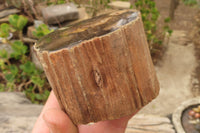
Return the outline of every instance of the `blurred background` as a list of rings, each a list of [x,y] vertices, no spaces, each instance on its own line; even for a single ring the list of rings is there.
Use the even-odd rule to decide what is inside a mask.
[[[10,132],[17,133],[30,132],[36,119],[40,112],[49,95],[51,88],[45,75],[42,67],[33,50],[34,43],[41,38],[59,28],[68,26],[72,24],[107,12],[111,12],[115,10],[132,9],[139,10],[141,13],[145,31],[150,50],[160,84],[161,90],[159,96],[152,102],[143,108],[139,113],[151,115],[150,119],[157,117],[170,119],[166,122],[170,125],[169,133],[175,132],[173,123],[171,121],[171,117],[173,113],[180,104],[185,101],[200,96],[200,11],[199,13],[200,4],[200,0],[111,0],[0,0],[0,133]],[[145,119],[150,117],[144,116],[138,119]],[[160,129],[158,133],[163,133]],[[200,113],[200,110],[195,112]]]

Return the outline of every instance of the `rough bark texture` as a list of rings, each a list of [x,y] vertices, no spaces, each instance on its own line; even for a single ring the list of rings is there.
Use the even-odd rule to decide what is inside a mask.
[[[81,42],[81,43],[70,48],[65,48],[52,52],[36,50],[51,85],[63,110],[68,114],[75,124],[83,124],[105,120],[110,120],[133,114],[157,96],[159,92],[159,83],[158,83],[148,47],[142,21],[140,15],[139,15],[137,19],[127,24],[122,26],[117,30],[108,34],[85,41]]]

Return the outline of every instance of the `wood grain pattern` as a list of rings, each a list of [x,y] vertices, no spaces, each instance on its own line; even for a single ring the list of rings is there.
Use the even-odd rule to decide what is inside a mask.
[[[55,51],[43,51],[36,48],[37,54],[43,66],[48,79],[63,110],[68,114],[75,124],[86,124],[90,122],[95,122],[105,120],[117,119],[134,113],[147,104],[159,94],[159,85],[150,55],[140,14],[137,19],[129,23],[110,33],[84,41],[79,44],[69,48],[65,48]]]

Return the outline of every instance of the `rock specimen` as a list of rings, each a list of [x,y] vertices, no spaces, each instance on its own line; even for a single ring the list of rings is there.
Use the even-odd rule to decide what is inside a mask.
[[[116,9],[130,9],[131,4],[129,3],[131,2],[125,1],[112,1],[112,2],[108,4],[111,8]]]
[[[13,8],[15,9],[5,9],[0,11],[0,18],[3,18],[12,14],[16,14],[20,12],[20,10]]]
[[[36,122],[37,118],[42,110],[43,106],[39,105],[31,104],[31,102],[26,98],[25,94],[17,92],[1,92],[0,95],[0,133],[31,133],[31,131],[33,127],[35,122]]]
[[[49,24],[57,24],[65,21],[74,20],[79,18],[79,15],[77,7],[72,3],[67,3],[69,4],[56,5],[50,6],[43,9],[42,10],[42,14],[45,22],[47,22]]]
[[[147,104],[159,94],[159,84],[157,80],[153,64],[151,59],[140,13],[134,10],[123,10],[106,14],[89,19],[58,30],[42,38],[35,46],[35,50],[42,64],[47,76],[61,107],[69,116],[75,124],[83,124],[105,120],[117,119],[134,113]]]

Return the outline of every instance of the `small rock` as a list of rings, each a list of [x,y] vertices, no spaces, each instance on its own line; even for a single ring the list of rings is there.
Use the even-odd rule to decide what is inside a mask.
[[[131,2],[119,1],[114,1],[108,4],[111,8],[116,9],[130,9],[131,4],[129,3]]]
[[[0,18],[0,24],[4,23],[8,23],[9,21],[9,17],[7,16],[8,17]]]
[[[1,92],[0,95],[0,105],[7,104],[29,104],[31,103],[26,97],[23,93],[15,92],[10,93],[12,92]]]
[[[42,10],[47,7],[46,3],[40,3],[36,5],[35,8],[39,16],[42,16]]]
[[[44,24],[44,22],[40,20],[34,20],[34,27],[37,28],[42,24]]]
[[[72,3],[68,3],[68,4],[55,5],[47,7],[43,9],[42,10],[43,17],[45,22],[47,22],[49,24],[56,24],[64,22],[64,21],[75,20],[79,18],[79,15],[77,7]]]
[[[27,35],[28,37],[33,39],[37,39],[38,38],[33,35],[33,31],[36,31],[36,28],[33,26],[29,26],[28,28]]]
[[[0,18],[1,18],[11,15],[11,14],[15,14],[20,12],[20,10],[16,9],[6,9],[0,12]]]
[[[49,29],[52,30],[56,30],[60,27],[54,26],[50,26]]]
[[[39,60],[38,59],[33,47],[32,45],[31,47],[31,55],[32,61],[35,65],[36,67],[37,68],[43,71],[43,68]]]
[[[36,39],[32,39],[27,37],[23,37],[23,39],[24,43],[33,44],[34,44],[38,41]]]
[[[0,42],[0,50],[6,50],[8,53],[9,56],[12,52],[13,54],[13,50],[11,46],[12,45],[6,44],[1,44]]]
[[[13,35],[13,33],[9,33],[9,37],[8,35],[7,40],[8,40],[12,39]],[[3,42],[4,38],[1,38],[0,36],[0,43]]]
[[[89,15],[87,13],[85,8],[78,8],[79,12],[79,19],[81,20],[90,18],[89,17]]]
[[[44,106],[32,104],[31,103],[26,97],[23,93],[15,92],[1,92],[0,95],[0,133],[30,133],[43,107]]]
[[[31,131],[33,128],[35,121],[36,123],[37,117],[12,117],[3,115],[1,116],[0,114],[0,132],[3,133],[31,133]],[[31,111],[30,109],[29,111]]]
[[[77,23],[81,21],[89,18],[89,15],[87,13],[85,8],[78,8],[79,12],[79,19],[74,21],[68,21],[63,23],[62,26],[65,27],[71,25],[75,23]]]

